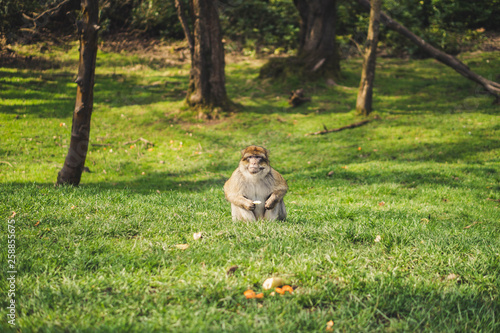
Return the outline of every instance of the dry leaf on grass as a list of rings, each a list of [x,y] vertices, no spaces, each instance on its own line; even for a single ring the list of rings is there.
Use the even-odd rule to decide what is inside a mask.
[[[188,248],[189,246],[189,244],[176,244],[175,247],[179,249],[184,250]]]
[[[226,273],[227,276],[234,274],[234,272],[240,267],[236,265],[235,265],[231,267],[230,267]]]

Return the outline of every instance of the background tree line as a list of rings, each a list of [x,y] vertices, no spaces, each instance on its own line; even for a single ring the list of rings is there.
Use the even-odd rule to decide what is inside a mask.
[[[422,38],[448,53],[457,54],[461,49],[473,47],[475,43],[483,37],[485,31],[500,31],[498,20],[500,16],[500,0],[473,2],[465,0],[385,0],[383,10]],[[298,46],[300,16],[292,0],[221,0],[218,7],[223,34],[226,39],[225,49],[229,51],[236,50],[251,54],[256,52],[271,53],[279,53],[295,50]],[[131,32],[146,36],[177,40],[184,39],[184,32],[177,16],[174,0],[100,0],[100,14],[101,36],[111,35],[120,32]],[[344,57],[355,51],[353,43],[364,43],[369,17],[368,13],[362,10],[356,1],[342,0],[338,2],[338,17],[336,22],[337,42]],[[39,13],[58,4],[60,0],[0,0],[0,31],[10,43],[22,37],[28,22],[22,14]],[[397,56],[404,55],[422,57],[426,54],[398,34],[382,26],[379,39],[388,54]],[[71,34],[72,25],[67,23],[70,18],[62,13],[57,19],[47,23],[44,29],[48,31],[61,31],[61,27]],[[80,15],[76,9],[73,16]]]

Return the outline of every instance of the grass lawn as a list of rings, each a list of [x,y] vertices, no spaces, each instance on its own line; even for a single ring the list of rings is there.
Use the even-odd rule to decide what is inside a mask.
[[[99,52],[96,72],[95,101],[87,165],[92,173],[84,173],[80,188],[53,186],[68,149],[76,89],[77,44],[51,47],[42,54],[39,45],[18,47],[18,54],[35,56],[31,64],[0,68],[0,195],[1,237],[0,331],[83,332],[256,332],[363,332],[427,331],[432,332],[499,332],[500,326],[500,130],[499,107],[475,85],[434,60],[378,59],[374,104],[378,118],[364,126],[322,136],[304,136],[310,132],[347,125],[362,120],[353,112],[361,66],[360,58],[343,61],[343,78],[334,87],[322,81],[303,83],[294,78],[282,83],[257,78],[264,60],[244,59],[227,63],[227,89],[232,100],[242,105],[242,111],[218,120],[200,121],[183,104],[190,65],[157,60],[128,53]],[[271,164],[287,179],[290,189],[285,199],[289,215],[286,222],[233,222],[221,187],[237,165],[240,149],[250,144],[265,145],[271,152]],[[7,243],[8,220],[15,220],[16,327],[8,325]],[[458,57],[483,76],[494,79],[500,65],[498,53],[466,53]],[[290,285],[298,286],[292,294],[272,296],[267,290],[263,299],[246,299],[243,292],[249,288],[261,293],[263,280],[273,276],[285,278]],[[291,109],[287,103],[288,91],[302,87],[313,102]],[[234,265],[239,266],[232,276],[225,273]],[[196,232],[202,232],[203,239],[193,240]],[[176,248],[177,244],[189,244],[187,249]],[[153,142],[148,146],[138,138]]]

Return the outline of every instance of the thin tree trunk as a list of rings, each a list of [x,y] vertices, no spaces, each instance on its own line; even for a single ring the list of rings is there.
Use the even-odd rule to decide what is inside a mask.
[[[383,12],[381,12],[380,17],[381,22],[391,29],[403,35],[426,52],[435,59],[452,68],[463,76],[483,86],[487,92],[496,97],[496,102],[500,104],[500,84],[489,80],[475,73],[469,69],[470,68],[456,58],[444,52],[437,49],[429,44],[402,25]],[[370,10],[370,4],[368,0],[355,0],[366,9]]]
[[[375,77],[376,57],[379,29],[380,21],[379,23],[380,16],[381,4],[382,0],[371,0],[370,22],[369,23],[368,34],[365,46],[365,50],[361,79],[357,99],[356,108],[358,113],[368,116],[372,111],[373,82]]]
[[[192,0],[192,6],[194,21],[193,33],[192,35],[184,17],[182,7],[179,0],[177,0],[177,5],[179,18],[182,24],[191,49],[191,65],[190,80],[186,99],[188,104],[192,107],[212,110],[219,107],[223,109],[230,109],[231,103],[227,96],[225,85],[225,68],[224,49],[222,41],[222,34],[220,24],[219,17],[215,0]]]
[[[335,41],[336,31],[335,27],[337,18],[337,0],[294,0],[294,3],[301,16],[298,55],[298,57],[304,61],[307,70],[338,77],[340,70],[340,60]]]
[[[184,32],[191,54],[194,52],[194,45],[193,36],[189,28],[189,25],[185,16],[186,12],[185,8],[184,8],[182,0],[175,0],[175,6],[177,10],[178,17]]]
[[[71,138],[68,152],[62,170],[58,173],[57,184],[69,184],[77,186],[80,182],[85,162],[88,149],[91,117],[93,106],[93,92],[97,47],[98,31],[100,27],[98,25],[98,0],[81,0],[82,16],[82,20],[77,22],[78,33],[80,37],[80,54],[77,82],[77,93],[72,125]]]

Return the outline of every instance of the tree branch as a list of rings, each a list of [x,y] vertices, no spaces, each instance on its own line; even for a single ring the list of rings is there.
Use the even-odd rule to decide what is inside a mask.
[[[489,80],[477,74],[469,69],[470,68],[456,58],[444,52],[439,50],[426,42],[421,38],[383,12],[381,12],[380,17],[381,22],[389,28],[401,34],[437,60],[450,67],[463,76],[483,86],[487,92],[496,97],[496,102],[500,103],[500,84]],[[367,10],[370,10],[370,4],[369,0],[355,0]]]
[[[25,14],[23,14],[23,19],[24,17],[25,22],[29,22],[33,24],[33,29],[42,28],[49,23],[52,18],[57,16],[63,14],[71,10],[75,10],[80,8],[80,0],[64,0],[56,6],[47,10],[40,14],[32,18]]]
[[[348,129],[359,127],[364,125],[370,122],[371,120],[372,119],[367,119],[360,122],[351,124],[349,125],[334,129],[328,130],[325,125],[324,127],[325,129],[321,131],[309,133],[305,134],[305,136],[314,135],[322,135],[334,132],[338,132],[343,130]]]

